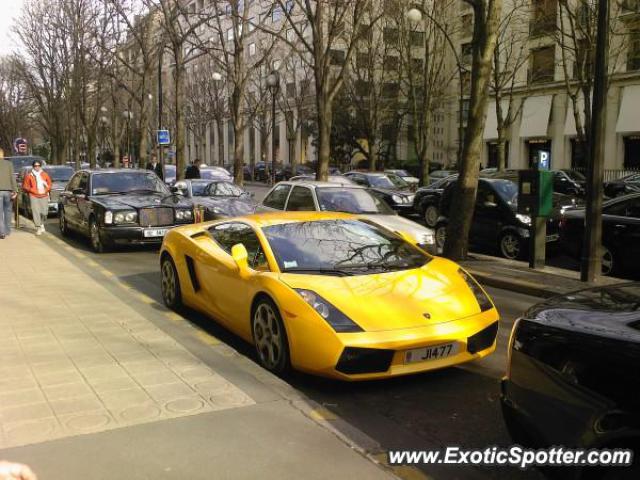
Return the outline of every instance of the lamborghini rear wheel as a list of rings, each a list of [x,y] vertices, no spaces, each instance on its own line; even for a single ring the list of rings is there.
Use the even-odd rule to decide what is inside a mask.
[[[252,320],[252,327],[254,342],[259,360],[263,367],[272,372],[281,375],[287,373],[290,368],[290,362],[288,342],[286,331],[280,314],[277,307],[273,301],[265,297],[259,300],[253,309]]]
[[[182,306],[181,292],[178,274],[174,263],[169,255],[165,254],[162,259],[161,264],[161,288],[163,300],[166,306],[173,310],[179,310]]]

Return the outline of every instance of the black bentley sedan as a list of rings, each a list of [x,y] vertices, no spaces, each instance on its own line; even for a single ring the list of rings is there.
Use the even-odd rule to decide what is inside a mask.
[[[60,196],[59,203],[59,224],[62,235],[67,235],[72,229],[90,238],[92,248],[97,252],[104,252],[117,244],[128,243],[160,243],[169,229],[184,224],[193,223],[193,206],[191,202],[172,192],[153,172],[146,170],[120,169],[81,170],[73,176]]]
[[[637,272],[640,267],[640,192],[620,197],[604,202],[602,218],[602,271],[603,275]],[[560,222],[560,246],[567,253],[576,258],[581,258],[585,223],[585,209],[572,209],[564,212]]]
[[[371,192],[399,213],[404,214],[413,214],[413,203],[415,195],[411,189],[409,184],[400,177],[394,174],[387,173],[354,171],[343,174],[348,178],[357,184],[363,186],[368,187]]]
[[[513,440],[521,445],[534,448],[547,448],[558,444],[569,448],[630,449],[634,454],[634,464],[630,467],[587,468],[570,472],[565,466],[559,478],[598,478],[623,479],[640,478],[640,396],[637,389],[640,384],[640,283],[623,283],[610,286],[588,289],[553,298],[534,306],[515,322],[509,341],[507,371],[501,385],[501,401],[504,420]]]
[[[191,200],[195,206],[202,206],[204,209],[204,220],[207,221],[221,218],[248,215],[254,213],[256,208],[257,204],[253,198],[253,194],[248,192],[232,182],[226,181],[214,181],[197,179],[180,181],[175,184],[176,189],[183,195]]]

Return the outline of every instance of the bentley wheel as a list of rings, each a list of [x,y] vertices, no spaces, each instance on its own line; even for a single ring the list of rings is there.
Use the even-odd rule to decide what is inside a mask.
[[[614,262],[614,258],[613,254],[610,249],[603,245],[602,248],[601,272],[603,276],[611,275],[614,271],[617,266],[616,262]]]
[[[503,234],[500,238],[499,245],[501,255],[505,258],[510,259],[515,259],[519,258],[522,252],[522,241],[521,237],[517,234],[513,232],[508,232]]]
[[[252,326],[254,341],[259,360],[262,366],[272,372],[278,374],[284,374],[290,369],[289,350],[286,332],[279,311],[272,301],[268,299],[263,299],[258,302],[253,311]]]
[[[64,209],[60,209],[59,212],[58,218],[59,222],[59,228],[62,236],[64,237],[68,237],[70,232],[69,233],[67,222],[65,216]]]
[[[97,253],[103,253],[109,250],[110,245],[105,242],[100,231],[100,229],[95,219],[90,219],[90,237],[92,249]]]
[[[161,288],[163,300],[167,307],[175,311],[179,310],[182,306],[181,292],[178,274],[174,263],[169,255],[164,255],[161,264]]]
[[[429,205],[425,208],[424,215],[424,219],[427,226],[431,228],[435,227],[438,219],[439,215],[438,207],[434,205]]]

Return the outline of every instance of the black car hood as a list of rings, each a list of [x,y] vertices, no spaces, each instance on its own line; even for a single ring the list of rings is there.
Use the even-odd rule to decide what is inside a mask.
[[[587,289],[552,298],[531,308],[523,317],[540,324],[567,330],[615,338],[633,339],[640,342],[640,287],[638,283],[625,283],[612,286]]]
[[[243,197],[198,197],[194,198],[194,203],[200,205],[211,208],[215,208],[225,215],[234,217],[247,215],[255,213],[255,210],[258,204],[250,197],[247,196]]]
[[[92,201],[105,207],[105,208],[115,210],[129,208],[138,209],[148,207],[154,207],[164,205],[173,207],[186,208],[191,207],[191,202],[178,195],[174,195],[161,193],[133,193],[129,194],[121,194],[99,195],[92,197]]]

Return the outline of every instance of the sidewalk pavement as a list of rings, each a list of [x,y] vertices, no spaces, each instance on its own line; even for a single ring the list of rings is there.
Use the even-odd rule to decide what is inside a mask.
[[[0,458],[30,464],[40,479],[155,478],[354,478],[392,478],[391,474],[365,457],[289,399],[282,398],[261,381],[234,367],[227,352],[201,343],[202,356],[185,347],[194,338],[174,338],[175,322],[184,322],[183,330],[195,328],[154,301],[142,301],[139,294],[109,278],[108,272],[94,272],[101,268],[84,253],[47,234],[36,238],[26,226],[0,243]]]
[[[579,272],[546,266],[541,269],[529,269],[528,263],[473,253],[466,260],[458,262],[467,270],[482,284],[529,295],[547,298],[594,286],[606,286],[630,281],[611,277],[600,277],[597,283],[587,283],[581,282]]]

